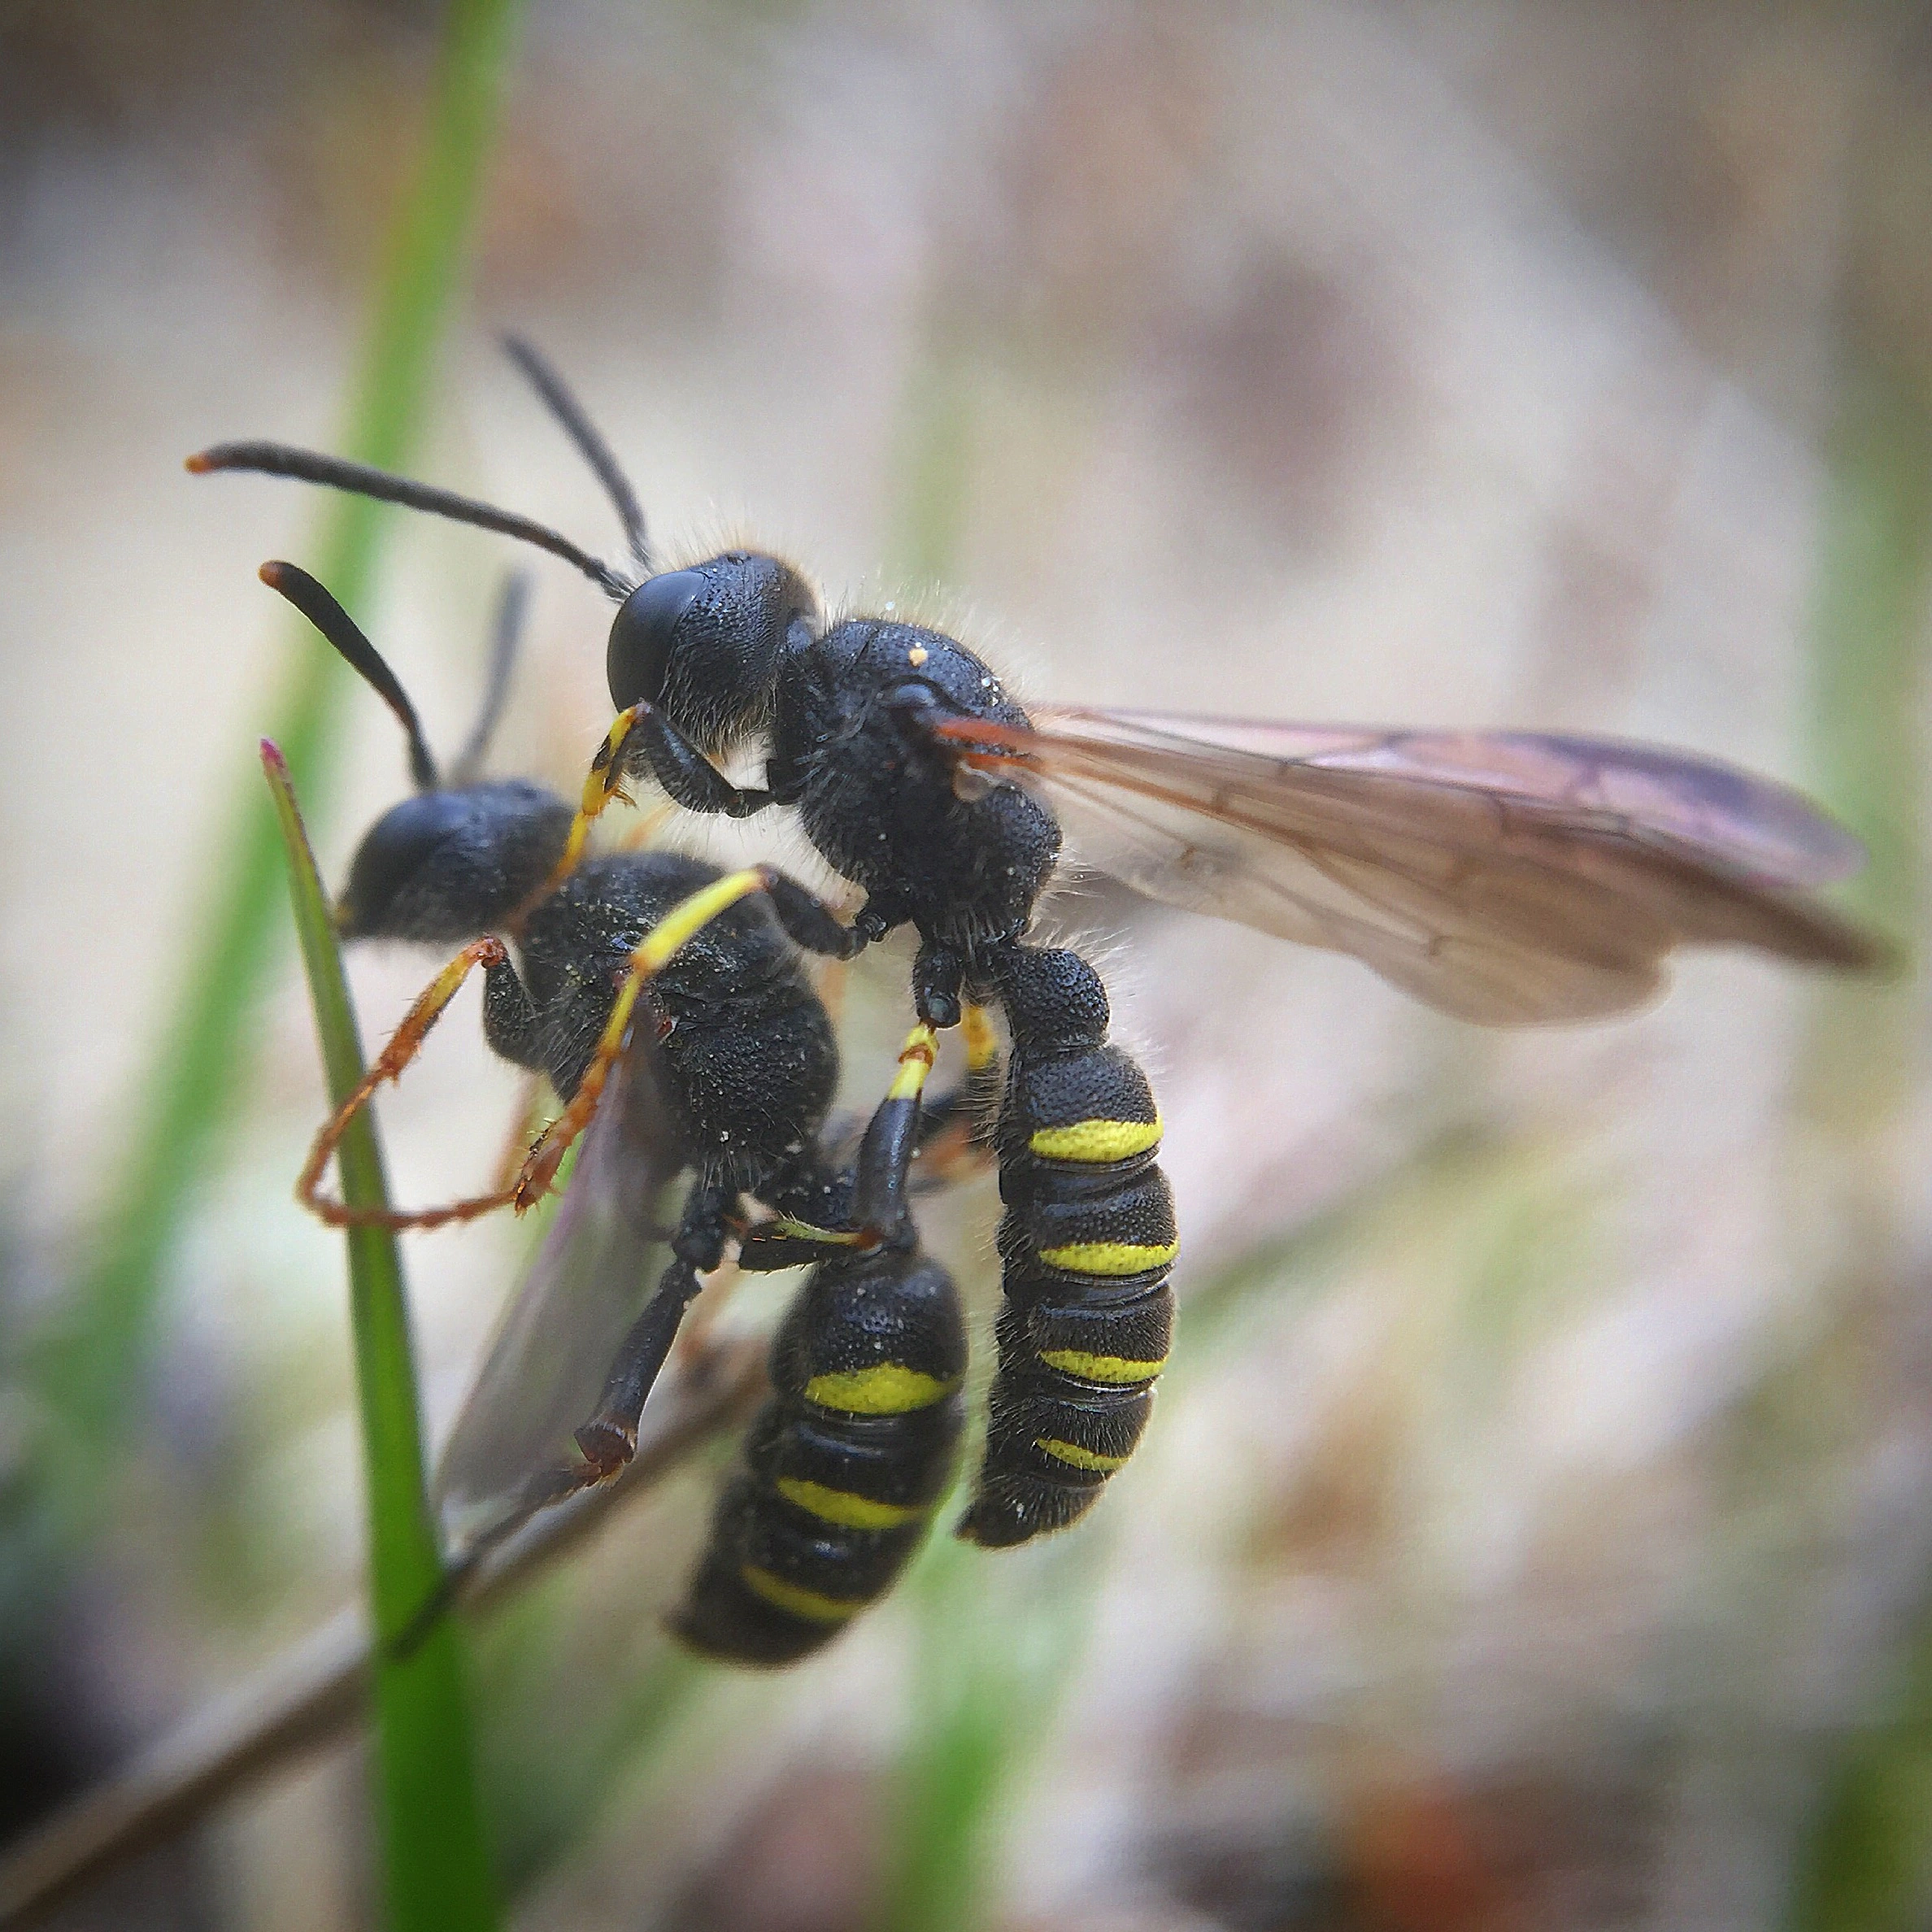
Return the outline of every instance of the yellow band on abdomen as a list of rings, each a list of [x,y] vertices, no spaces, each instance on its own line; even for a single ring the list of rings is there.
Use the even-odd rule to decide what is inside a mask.
[[[866,1600],[836,1599],[791,1583],[753,1564],[741,1565],[739,1579],[755,1595],[776,1607],[808,1621],[826,1623],[842,1622],[867,1607]]]
[[[1147,1360],[1094,1354],[1073,1349],[1042,1351],[1038,1358],[1046,1365],[1082,1379],[1099,1383],[1124,1385],[1150,1381],[1159,1376],[1164,1366],[1165,1358]]]
[[[820,1520],[843,1527],[872,1530],[895,1528],[920,1516],[924,1512],[918,1507],[885,1503],[802,1478],[779,1477],[776,1486],[780,1494],[798,1508]]]
[[[1125,1277],[1155,1269],[1172,1263],[1178,1254],[1177,1242],[1159,1246],[1097,1242],[1075,1243],[1060,1247],[1039,1251],[1039,1259],[1049,1266],[1070,1273],[1100,1277]]]
[[[860,1370],[829,1373],[812,1377],[804,1389],[805,1398],[821,1407],[853,1414],[886,1415],[910,1412],[933,1406],[952,1393],[955,1385],[899,1364],[886,1364]]]
[[[1038,1130],[1029,1138],[1029,1151],[1042,1159],[1086,1164],[1107,1164],[1126,1160],[1157,1146],[1162,1138],[1163,1124],[1158,1116],[1151,1122],[1094,1118]]]
[[[1075,1468],[1098,1473],[1112,1473],[1125,1466],[1129,1459],[1125,1456],[1106,1456],[1057,1438],[1036,1438],[1034,1447],[1054,1459]]]

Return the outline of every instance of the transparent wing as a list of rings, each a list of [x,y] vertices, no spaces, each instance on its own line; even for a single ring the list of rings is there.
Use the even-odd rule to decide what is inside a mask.
[[[1581,1020],[1640,1005],[1661,983],[1663,959],[1677,944],[1743,944],[1803,962],[1867,970],[1886,963],[1885,946],[1810,894],[1808,888],[1857,869],[1863,848],[1795,791],[1713,760],[1613,740],[1523,733],[1443,733],[1266,724],[1139,712],[1042,708],[1029,731],[964,720],[942,727],[974,766],[1040,786],[1060,811],[1081,857],[1153,898],[1362,959],[1385,978],[1443,1012],[1491,1025]]]
[[[658,1087],[649,1028],[640,1025],[581,1141],[574,1168],[528,1276],[503,1321],[444,1450],[435,1482],[438,1505],[450,1546],[460,1553],[517,1503],[530,1477],[576,1460],[572,1433],[593,1413],[619,1343],[669,1259],[668,1239],[678,1213],[674,1184],[686,1157]]]

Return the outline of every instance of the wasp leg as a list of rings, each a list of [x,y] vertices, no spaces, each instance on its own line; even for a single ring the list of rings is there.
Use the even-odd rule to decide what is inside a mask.
[[[352,1119],[365,1107],[381,1083],[396,1081],[420,1050],[425,1038],[472,971],[481,964],[490,976],[503,971],[516,977],[503,943],[492,937],[473,941],[452,959],[419,998],[356,1088],[317,1134],[296,1186],[297,1199],[332,1226],[378,1225],[393,1229],[431,1228],[476,1217],[511,1203],[515,1190],[511,1188],[432,1208],[410,1210],[355,1208],[319,1192],[321,1177]]]
[[[963,955],[953,949],[927,939],[921,946],[915,960],[912,977],[916,1009],[923,1023],[942,1030],[959,1024],[961,1018],[961,991],[967,964]]]
[[[566,1151],[593,1119],[611,1068],[624,1049],[636,1003],[645,983],[665,965],[685,942],[720,913],[751,894],[767,890],[773,876],[768,868],[755,867],[728,875],[694,893],[672,907],[636,947],[595,1050],[568,1104],[533,1144],[512,1191],[517,1212],[525,1212],[547,1191]]]
[[[614,798],[629,799],[621,784],[624,774],[620,751],[643,707],[633,707],[617,715],[593,759],[562,852],[548,876],[513,912],[508,922],[513,930],[519,929],[533,909],[554,894],[573,872],[586,851],[590,827]]]
[[[611,764],[620,777],[648,769],[674,803],[690,811],[743,819],[764,810],[777,802],[769,790],[741,788],[732,783],[681,731],[648,703],[631,707],[631,724],[618,744]],[[614,791],[616,781],[608,781],[607,791]]]
[[[770,872],[767,890],[774,912],[790,938],[805,951],[839,961],[851,960],[868,943],[891,928],[880,925],[869,900],[851,926],[843,924],[830,905],[787,875]]]
[[[537,1073],[548,1071],[537,1011],[507,955],[486,963],[482,1019],[485,1041],[494,1052],[503,1059]]]
[[[690,1190],[672,1246],[674,1256],[613,1357],[596,1409],[573,1435],[584,1459],[541,1469],[525,1483],[514,1508],[468,1551],[468,1562],[505,1540],[542,1510],[616,1477],[634,1457],[644,1405],[668,1355],[686,1309],[701,1290],[699,1277],[720,1266],[735,1194],[717,1184],[698,1184]]]
[[[955,1286],[944,1267],[922,1255],[905,1203],[907,1167],[917,1139],[920,1095],[937,1050],[933,1030],[921,1025],[907,1037],[895,1080],[868,1128],[852,1180],[854,1229],[814,1229],[796,1222],[772,1245],[780,1251],[803,1248],[817,1264],[774,1338],[770,1364],[773,1394],[751,1425],[740,1469],[719,1498],[706,1551],[669,1626],[699,1652],[742,1664],[785,1664],[821,1647],[890,1588],[920,1543],[948,1484],[962,1424],[966,1335]],[[740,1251],[759,1266],[757,1234]]]
[[[916,1168],[912,1183],[915,1192],[933,1192],[983,1171],[994,1157],[994,1134],[1004,1082],[998,1041],[986,1007],[968,1000],[961,1014],[967,1059],[967,1074],[959,1085],[924,1104],[915,1148]]]
[[[674,1258],[620,1345],[594,1414],[574,1434],[587,1460],[583,1486],[615,1476],[635,1453],[638,1424],[646,1400],[663,1367],[686,1309],[699,1291],[701,1277],[720,1265],[727,1235],[726,1216],[735,1201],[735,1192],[714,1182],[693,1186],[672,1245]]]
[[[784,1213],[751,1230],[740,1247],[739,1265],[748,1272],[771,1272],[826,1260],[839,1252],[908,1248],[916,1243],[916,1231],[907,1204],[910,1167],[920,1142],[920,1103],[923,1090],[938,1054],[934,1030],[922,1024],[911,1029],[899,1055],[899,1072],[867,1127],[854,1168],[846,1225],[829,1227],[814,1225]]]

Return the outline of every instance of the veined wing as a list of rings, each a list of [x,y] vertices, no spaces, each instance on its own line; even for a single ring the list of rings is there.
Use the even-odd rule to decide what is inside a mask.
[[[577,1460],[572,1433],[593,1414],[618,1346],[669,1259],[668,1237],[678,1210],[672,1186],[687,1158],[659,1088],[649,1024],[641,1024],[611,1077],[547,1232],[452,1430],[438,1467],[435,1492],[450,1548],[459,1556],[515,1510],[531,1477]]]
[[[1862,847],[1794,790],[1717,761],[1638,744],[1556,734],[1435,733],[1277,724],[1142,712],[1042,708],[1029,731],[964,720],[942,727],[974,766],[1040,785],[1061,810],[1083,857],[1153,898],[1360,958],[1391,982],[1449,1014],[1490,1024],[1585,1020],[1638,1006],[1660,986],[1664,957],[1678,944],[1744,944],[1804,963],[1868,970],[1886,963],[1886,946],[1812,895],[1808,888],[1857,869]]]

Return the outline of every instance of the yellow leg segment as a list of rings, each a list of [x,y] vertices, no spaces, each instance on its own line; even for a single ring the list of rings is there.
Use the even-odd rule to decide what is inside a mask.
[[[765,889],[768,876],[764,868],[755,867],[727,876],[695,892],[672,908],[637,947],[594,1053],[569,1103],[534,1143],[511,1191],[516,1212],[524,1212],[546,1193],[567,1150],[592,1120],[611,1068],[624,1050],[636,1003],[645,983],[667,964],[680,947],[711,920],[740,899]]]
[[[887,1094],[891,1100],[911,1100],[920,1097],[937,1059],[938,1046],[936,1030],[923,1024],[915,1026],[907,1035],[899,1056],[899,1071]]]
[[[544,881],[515,911],[506,923],[515,932],[533,909],[555,893],[574,872],[586,849],[590,827],[613,799],[631,802],[623,786],[620,755],[623,745],[645,707],[638,704],[619,713],[592,762],[562,855]]]

